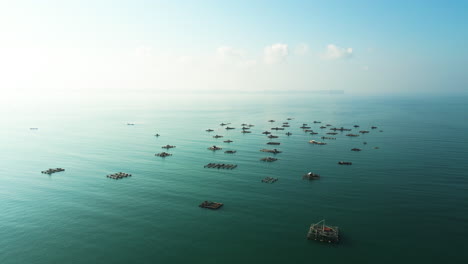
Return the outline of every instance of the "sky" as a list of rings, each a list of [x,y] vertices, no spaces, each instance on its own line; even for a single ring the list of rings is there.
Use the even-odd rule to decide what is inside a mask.
[[[450,94],[466,93],[468,84],[468,1],[311,1],[238,0],[234,1],[199,0],[145,1],[100,0],[58,1],[0,0],[0,90],[3,95],[19,94],[95,93],[114,94],[131,92],[150,93],[179,91],[200,92],[256,92],[342,90],[348,94],[428,93],[433,94],[445,93]]]

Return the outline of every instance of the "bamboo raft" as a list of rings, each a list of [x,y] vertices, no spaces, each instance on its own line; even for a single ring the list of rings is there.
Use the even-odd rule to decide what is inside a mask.
[[[220,135],[217,135],[213,136],[213,138],[220,138],[224,137]]]
[[[106,176],[106,177],[117,180],[118,179],[120,179],[132,176],[131,174],[120,172],[112,174]]]
[[[231,140],[226,140],[222,142],[226,143],[230,143],[234,141]]]
[[[215,130],[212,129],[208,129],[204,131],[211,132]]]
[[[327,127],[325,126],[320,126],[320,129],[325,129]]]
[[[269,142],[265,144],[272,145],[280,145],[280,142]]]
[[[328,132],[325,134],[332,135],[336,135],[339,133],[335,132]]]
[[[241,133],[251,133],[251,131],[247,130],[242,130]]]
[[[320,175],[310,172],[302,176],[303,179],[312,180],[320,179]]]
[[[309,134],[314,135],[318,134],[318,132],[312,132]]]
[[[236,129],[233,127],[227,127],[224,129],[229,130]]]
[[[276,149],[271,149],[273,150],[269,149],[262,149],[259,151],[264,152],[273,153],[275,154],[280,153],[282,152]]]
[[[237,167],[237,165],[233,164],[226,164],[214,163],[210,163],[206,165],[205,164],[204,168],[208,168],[225,169],[233,169]]]
[[[263,179],[262,178],[261,182],[266,183],[274,183],[279,180],[278,179],[278,178],[267,177]]]
[[[267,137],[271,139],[272,138],[277,138],[279,137],[274,135],[270,135]]]
[[[173,145],[165,145],[167,146],[162,146],[162,148],[168,149],[177,147]]]
[[[210,201],[206,201],[202,202],[199,206],[199,207],[204,208],[216,210],[223,206],[223,203],[214,202]]]
[[[50,169],[43,171],[40,172],[44,174],[48,174],[50,175],[54,173],[65,171],[65,169],[61,168],[50,168]]]
[[[307,237],[310,240],[316,240],[322,242],[334,243],[338,243],[339,241],[339,228],[336,226],[329,226],[325,225],[325,220],[322,220],[317,223],[311,225],[308,232]]]
[[[309,129],[312,127],[308,126],[302,126],[299,128],[304,129]]]
[[[287,124],[283,124],[282,127],[284,128],[289,127],[291,126]]]
[[[276,158],[270,157],[267,157],[259,159],[262,161],[269,162],[273,162],[279,160]]]
[[[282,127],[273,127],[275,128],[271,128],[271,130],[284,130],[284,128]]]
[[[172,156],[172,154],[166,152],[163,152],[155,154],[155,156],[162,157]]]

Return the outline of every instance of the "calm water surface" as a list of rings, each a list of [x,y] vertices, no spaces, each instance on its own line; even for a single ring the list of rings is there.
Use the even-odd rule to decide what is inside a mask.
[[[80,97],[47,103],[27,101],[1,106],[2,128],[0,132],[0,263],[302,263],[466,263],[468,228],[468,145],[467,98],[433,97],[414,98],[396,97],[365,97],[338,95],[181,95],[167,94],[161,96],[129,97],[125,100],[110,97],[88,98]],[[309,224],[325,218],[329,224],[341,226],[342,243],[330,246],[305,239]],[[310,145],[308,141],[325,135],[327,130],[318,128],[325,123],[351,128],[355,124],[372,132],[354,139],[340,133],[325,146]],[[270,140],[260,132],[282,124],[289,117],[294,117],[286,131],[273,132],[281,143],[277,162],[265,163],[258,160],[269,155],[260,151]],[[204,199],[222,202],[226,205],[218,211],[204,210],[197,206]],[[233,170],[203,169],[208,162],[233,163],[239,166]],[[131,173],[133,177],[117,181],[107,179],[105,175],[119,171]],[[178,147],[168,151],[174,155],[165,159],[155,156],[167,143]],[[323,176],[319,181],[304,181],[300,177],[310,170]],[[66,171],[48,176],[39,172],[52,167],[64,167]],[[255,124],[250,135],[240,133],[241,123]],[[318,135],[305,134],[299,127],[304,123],[309,123]],[[261,179],[268,176],[280,179],[274,184],[260,183]],[[213,144],[223,147],[223,151],[213,152],[206,149]],[[339,160],[353,161],[353,166],[337,166]],[[228,121],[235,130],[227,130],[218,125]],[[224,154],[227,149],[237,150],[236,155]],[[355,147],[363,148],[361,152],[349,151]],[[289,137],[284,135],[288,130],[294,134]],[[204,131],[209,128],[215,129],[211,134]],[[212,138],[216,134],[225,136],[218,139]],[[229,144],[222,142],[228,139],[235,141]],[[319,119],[323,124],[312,124]]]

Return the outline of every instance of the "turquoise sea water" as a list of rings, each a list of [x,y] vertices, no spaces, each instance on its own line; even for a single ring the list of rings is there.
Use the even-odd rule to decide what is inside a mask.
[[[341,95],[183,95],[167,94],[162,96],[93,99],[75,98],[71,101],[23,103],[0,107],[3,125],[0,131],[0,263],[314,263],[463,263],[467,260],[468,214],[468,121],[468,97],[365,97]],[[308,226],[322,219],[341,228],[342,240],[337,246],[305,240]],[[326,131],[318,128],[326,123],[351,128],[355,123],[361,126],[356,131],[376,126],[380,127],[355,139],[340,133],[325,146],[310,145],[308,141],[322,137]],[[284,122],[292,116],[289,130],[275,132],[279,139],[270,140],[260,133]],[[275,147],[282,151],[276,162],[265,163],[258,160],[269,155],[258,150]],[[216,211],[198,208],[198,204],[206,199],[225,203],[224,207]],[[233,163],[239,166],[233,170],[203,169],[208,162]],[[177,145],[169,151],[173,156],[164,159],[154,156],[165,144]],[[131,178],[115,181],[104,176],[119,171],[134,174]],[[300,178],[310,170],[323,176],[317,181],[305,181]],[[66,171],[48,176],[39,172],[51,167],[64,167]],[[319,134],[313,136],[300,130],[301,123],[309,123]],[[241,123],[255,124],[251,134],[240,134]],[[260,183],[261,179],[268,176],[280,178],[275,184]],[[228,121],[237,129],[228,131],[218,125]],[[223,147],[223,151],[213,152],[206,149],[213,144]],[[353,161],[353,166],[337,166],[339,160]],[[281,146],[267,146],[268,140],[281,142]],[[227,149],[237,150],[236,155],[224,154]],[[354,147],[363,148],[361,152],[349,151]],[[294,133],[289,138],[283,134],[288,131]],[[215,133],[225,137],[214,140]],[[211,134],[204,131],[209,128],[215,129]],[[222,142],[228,139],[234,140],[229,144]],[[319,119],[323,124],[312,124]]]

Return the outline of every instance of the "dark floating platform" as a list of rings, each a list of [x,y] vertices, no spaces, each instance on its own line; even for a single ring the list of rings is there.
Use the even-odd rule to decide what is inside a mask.
[[[234,150],[228,150],[223,153],[232,154],[236,153],[236,151]]]
[[[272,145],[280,145],[280,142],[269,142],[265,144]]]
[[[340,128],[330,128],[330,130],[335,131],[351,131],[351,129],[347,129],[347,128],[342,127]]]
[[[237,165],[233,164],[226,164],[214,163],[210,163],[206,165],[205,164],[204,168],[208,168],[225,169],[233,169],[237,167]]]
[[[105,176],[112,179],[120,179],[132,176],[131,174],[120,172],[112,174]]]
[[[220,208],[225,204],[216,202],[209,201],[206,201],[202,202],[199,206],[199,207],[204,208],[215,210],[219,209]]]
[[[278,179],[278,178],[267,177],[263,179],[262,178],[261,182],[266,183],[274,183],[279,180]]]
[[[259,159],[262,161],[269,162],[273,162],[279,160],[276,158],[270,157],[267,157]]]
[[[303,174],[303,179],[312,180],[320,179],[320,175],[310,172],[308,173],[304,175]]]
[[[167,146],[162,146],[162,148],[168,149],[177,147],[173,145],[165,145]]]
[[[275,154],[283,152],[276,149],[262,149],[259,151],[264,152],[273,153]]]
[[[172,156],[172,154],[166,152],[163,152],[155,154],[155,156],[162,157]]]
[[[343,161],[339,161],[338,164],[341,165],[352,165],[352,162]]]
[[[50,169],[43,171],[40,172],[44,174],[48,174],[50,175],[54,173],[65,171],[65,169],[61,168],[50,168]]]
[[[316,240],[322,242],[334,243],[338,243],[339,241],[339,227],[335,226],[329,226],[325,225],[325,220],[322,220],[317,223],[311,225],[308,232],[307,237],[310,240]]]

